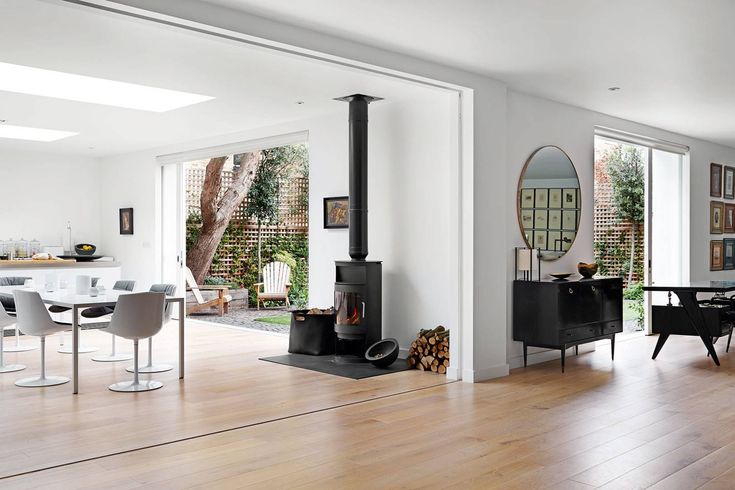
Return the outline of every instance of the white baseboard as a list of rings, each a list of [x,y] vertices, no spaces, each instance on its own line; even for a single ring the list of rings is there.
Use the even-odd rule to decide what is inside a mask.
[[[467,369],[462,371],[462,381],[474,383],[491,379],[507,376],[510,368],[508,364],[498,365],[475,370]]]
[[[527,362],[530,365],[560,359],[560,350],[546,349],[535,352],[529,352]],[[512,369],[519,368],[524,366],[522,353],[520,356],[513,357],[509,359],[510,368]],[[594,342],[578,345],[580,354],[588,352],[592,352],[596,350],[596,346]],[[567,357],[571,356],[569,349],[567,352]]]

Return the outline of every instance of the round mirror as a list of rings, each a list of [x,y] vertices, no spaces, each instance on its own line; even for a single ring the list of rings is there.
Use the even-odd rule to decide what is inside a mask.
[[[566,153],[556,146],[545,146],[535,150],[525,163],[518,185],[518,217],[520,229],[529,248],[540,249],[542,260],[554,260],[563,256],[571,247],[576,237],[581,213],[581,197],[579,180],[574,165]]]

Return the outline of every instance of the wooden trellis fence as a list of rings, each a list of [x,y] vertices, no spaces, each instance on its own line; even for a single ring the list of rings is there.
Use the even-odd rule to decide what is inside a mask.
[[[257,221],[246,217],[247,198],[235,212],[230,222],[231,232],[224,236],[217,250],[216,257],[208,276],[221,277],[227,280],[235,280],[241,272],[243,251],[255,253],[257,242]],[[278,236],[308,234],[308,179],[301,177],[287,179],[282,185],[279,200],[278,224],[269,224],[261,226],[261,236],[263,241]],[[188,215],[200,214],[200,198],[205,176],[205,167],[187,165],[185,169],[186,203]],[[222,193],[232,181],[232,171],[224,170],[222,178]],[[188,227],[197,227],[201,225],[189,223]]]

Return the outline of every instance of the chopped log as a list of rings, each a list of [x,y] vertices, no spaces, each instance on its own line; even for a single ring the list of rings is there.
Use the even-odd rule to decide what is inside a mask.
[[[438,372],[438,366],[436,365],[432,365],[430,369],[431,369],[432,372]]]
[[[448,359],[445,359],[442,364],[444,365],[442,366],[449,367],[450,363]]]
[[[438,365],[437,372],[440,374],[445,374],[446,372],[446,367],[444,365],[440,365],[439,367]]]

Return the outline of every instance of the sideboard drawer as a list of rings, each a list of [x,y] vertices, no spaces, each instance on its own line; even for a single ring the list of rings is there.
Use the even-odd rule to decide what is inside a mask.
[[[595,337],[600,335],[600,327],[597,325],[591,325],[589,326],[585,326],[562,330],[560,332],[560,343],[563,344],[585,339]]]
[[[611,322],[606,322],[602,324],[601,331],[602,335],[610,335],[616,333],[622,333],[623,329],[622,321],[615,321]]]

